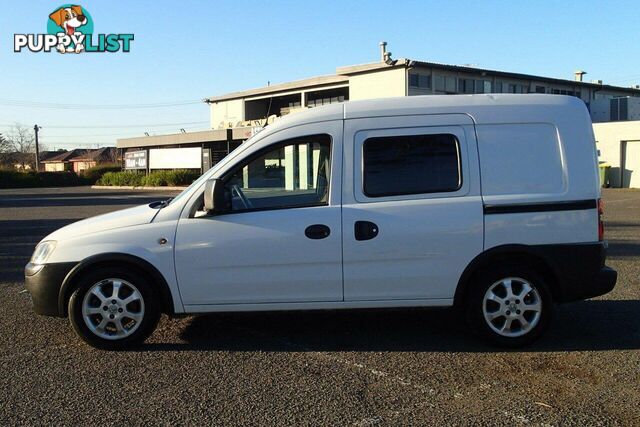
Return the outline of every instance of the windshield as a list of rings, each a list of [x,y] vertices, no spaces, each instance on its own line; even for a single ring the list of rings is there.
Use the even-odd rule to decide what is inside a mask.
[[[210,176],[210,171],[208,171],[203,174],[190,185],[179,193],[179,194],[171,199],[170,200],[168,204],[170,204],[181,198],[186,194],[192,189],[198,186]]]
[[[200,185],[207,179],[211,176],[216,167],[219,163],[215,165],[210,169],[204,173],[196,180],[190,185],[182,191],[176,196],[168,201],[167,205],[172,203],[180,199],[191,190],[196,187]],[[241,144],[244,146],[248,146],[265,127],[263,127],[255,133],[248,138],[248,139]]]

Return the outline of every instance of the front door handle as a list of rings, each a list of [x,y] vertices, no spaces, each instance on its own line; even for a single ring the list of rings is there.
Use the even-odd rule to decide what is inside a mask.
[[[320,224],[309,225],[305,230],[305,234],[309,239],[313,239],[315,240],[320,239],[324,239],[330,235],[330,229],[327,225]]]
[[[378,235],[379,227],[375,223],[367,221],[355,221],[354,231],[356,240],[360,241],[365,240],[369,240],[374,238]]]

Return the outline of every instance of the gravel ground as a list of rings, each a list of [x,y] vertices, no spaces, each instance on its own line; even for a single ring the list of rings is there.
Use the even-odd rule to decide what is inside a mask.
[[[162,198],[160,193],[74,189],[0,190],[0,419],[5,424],[216,424],[359,425],[438,424],[555,425],[640,424],[640,190],[605,190],[607,235],[611,245],[609,264],[619,271],[619,282],[613,293],[597,299],[560,306],[548,334],[535,345],[520,351],[499,351],[466,334],[454,313],[448,310],[419,310],[249,314],[218,314],[174,320],[163,318],[156,332],[140,350],[116,353],[96,351],[77,340],[67,320],[33,315],[22,281],[22,269],[38,240],[51,231],[74,220]]]

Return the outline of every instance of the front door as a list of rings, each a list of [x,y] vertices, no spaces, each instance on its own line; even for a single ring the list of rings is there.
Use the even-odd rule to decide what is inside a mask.
[[[442,305],[449,305],[462,272],[483,247],[483,209],[480,191],[477,152],[473,122],[467,115],[445,114],[346,120],[344,140],[345,152],[345,167],[343,193],[343,242],[345,301],[390,300],[441,300]]]
[[[223,174],[222,179],[228,192],[232,197],[232,211],[226,214],[188,217],[181,219],[177,228],[175,261],[180,292],[186,311],[206,311],[216,304],[250,304],[341,301],[343,297],[342,286],[342,272],[340,190],[342,147],[342,121],[337,121],[283,131],[268,137],[269,143]]]

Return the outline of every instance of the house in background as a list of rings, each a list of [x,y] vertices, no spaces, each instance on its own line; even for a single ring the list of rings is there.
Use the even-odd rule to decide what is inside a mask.
[[[46,165],[44,162],[50,159],[66,152],[68,151],[66,150],[58,150],[56,151],[41,151],[39,154],[39,159],[40,163],[39,168],[39,172],[47,171],[46,170]]]
[[[35,162],[35,153],[8,152],[10,153],[4,153],[0,155],[0,167],[16,169],[22,171],[29,171],[33,170]],[[39,160],[42,162],[60,154],[60,151],[44,151],[39,153]],[[40,163],[40,171],[44,171],[45,167],[44,163]]]
[[[83,153],[70,158],[69,161],[72,165],[71,170],[78,174],[82,173],[85,170],[100,164],[110,163],[114,163],[118,162],[116,148],[114,147],[106,147],[94,150],[87,150]]]
[[[69,171],[73,169],[73,165],[70,161],[72,158],[83,155],[89,150],[83,149],[73,149],[73,150],[64,152],[54,156],[42,161],[44,165],[44,171],[49,172],[56,172]]]
[[[10,168],[22,171],[28,171],[32,169],[32,165],[34,157],[34,154],[28,154],[17,152],[2,153],[0,162],[3,168]]]

